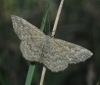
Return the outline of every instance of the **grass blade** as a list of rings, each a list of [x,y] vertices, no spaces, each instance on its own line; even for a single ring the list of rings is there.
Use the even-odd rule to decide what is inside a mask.
[[[35,69],[35,65],[34,65],[31,63],[29,67],[27,76],[25,85],[30,85],[32,80],[33,74]]]
[[[43,31],[44,29],[47,18],[48,13],[51,0],[48,0],[48,3],[47,8],[44,15],[43,20],[41,24],[40,30]]]

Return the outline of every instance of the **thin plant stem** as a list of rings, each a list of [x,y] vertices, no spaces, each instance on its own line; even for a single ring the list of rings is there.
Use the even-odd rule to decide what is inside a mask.
[[[43,69],[40,82],[40,85],[43,85],[43,83],[46,71],[46,69],[43,65]]]
[[[57,14],[53,28],[52,33],[52,35],[50,36],[54,37],[57,27],[57,26],[61,12],[64,1],[65,0],[61,0],[61,1]]]
[[[57,14],[54,25],[52,32],[52,35],[50,36],[54,37],[56,30],[58,22],[61,12],[64,1],[65,0],[61,0],[59,8]],[[40,85],[43,85],[45,73],[46,73],[46,67],[43,66],[42,75],[41,76]]]

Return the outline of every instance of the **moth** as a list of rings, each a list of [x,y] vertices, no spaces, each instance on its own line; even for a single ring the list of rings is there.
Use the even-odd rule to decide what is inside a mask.
[[[62,71],[68,67],[68,64],[74,64],[78,63],[82,61],[84,61],[89,58],[93,55],[90,51],[82,47],[72,43],[60,39],[52,38],[51,37],[46,35],[40,30],[35,26],[31,24],[25,20],[17,16],[13,15],[11,15],[12,23],[13,23],[13,27],[15,32],[18,36],[21,41],[20,48],[21,51],[23,56],[26,60],[30,61],[34,62],[33,61],[37,62],[42,63],[49,69],[53,72],[57,72]]]

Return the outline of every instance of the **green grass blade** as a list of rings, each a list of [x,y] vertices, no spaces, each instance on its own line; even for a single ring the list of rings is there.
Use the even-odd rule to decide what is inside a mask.
[[[34,73],[35,67],[36,66],[31,63],[29,66],[29,67],[26,79],[25,85],[31,85],[32,79]],[[44,15],[42,23],[40,29],[42,32],[44,30],[45,24],[47,17],[50,4],[51,0],[48,0],[48,4]]]
[[[30,65],[28,71],[28,72],[25,85],[31,85],[31,83],[33,75],[35,69],[35,65],[31,64]]]
[[[48,13],[51,0],[48,0],[48,5],[44,15],[43,20],[41,24],[40,30],[43,31],[45,26],[45,24],[47,17]]]
[[[46,19],[48,19],[47,23],[47,27],[45,29],[46,34],[50,36],[50,17],[48,13],[48,18]]]

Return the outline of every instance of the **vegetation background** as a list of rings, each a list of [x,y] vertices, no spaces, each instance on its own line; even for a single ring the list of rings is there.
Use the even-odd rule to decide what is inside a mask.
[[[100,78],[100,0],[65,0],[62,11],[58,26],[58,28],[55,37],[58,38],[63,39],[82,46],[92,51],[94,55],[89,59],[84,62],[77,64],[73,65],[69,65],[67,69],[62,72],[56,73],[50,72],[52,71],[47,70],[46,75],[44,81],[44,85],[95,85],[99,82]],[[40,28],[41,23],[47,3],[47,0],[0,0],[0,85],[24,85],[29,65],[29,62],[27,61],[23,58],[19,48],[20,42],[19,38],[17,36],[14,31],[10,15],[14,14],[23,18],[33,24],[39,28]],[[49,12],[51,29],[52,29],[55,18],[60,1],[61,0],[52,0],[52,1]],[[36,65],[35,73],[33,79],[32,85],[39,85],[40,79],[41,74],[43,65],[38,63]]]

